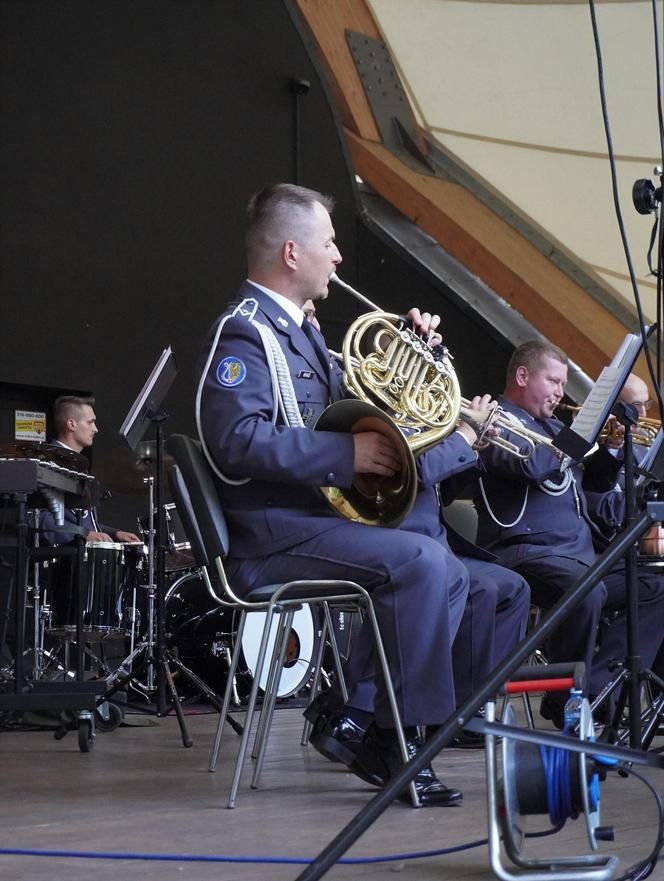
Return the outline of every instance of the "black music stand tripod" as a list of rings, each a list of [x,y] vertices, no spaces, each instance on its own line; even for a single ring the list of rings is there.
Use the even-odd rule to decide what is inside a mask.
[[[169,415],[162,410],[162,404],[177,373],[174,356],[169,346],[161,355],[128,414],[119,432],[131,448],[135,448],[150,426],[156,427],[156,470],[155,477],[157,517],[155,530],[150,543],[156,558],[156,567],[151,559],[150,571],[157,574],[149,589],[154,591],[156,599],[156,640],[151,632],[134,656],[144,653],[141,662],[115,681],[105,695],[105,700],[134,679],[138,671],[145,668],[156,670],[157,692],[156,716],[165,717],[172,707],[176,713],[184,747],[191,747],[193,743],[188,731],[173,677],[173,670],[177,670],[207,701],[221,712],[222,700],[204,681],[182,663],[175,653],[168,647],[165,634],[165,557],[168,537],[164,493],[164,471],[163,458],[164,446],[163,425]]]
[[[617,688],[621,689],[609,722],[601,738],[613,743],[621,740],[620,731],[625,709],[629,707],[629,743],[632,748],[648,748],[658,730],[660,718],[664,717],[664,682],[649,669],[642,669],[640,650],[637,568],[637,547],[635,543],[625,552],[625,587],[627,631],[627,654],[623,662],[618,662],[619,673],[600,693],[592,704],[593,712],[608,699]],[[638,421],[638,414],[634,406],[617,401],[613,413],[624,428],[625,513],[623,526],[626,530],[634,521],[637,512],[635,474],[639,470],[634,463],[634,446],[632,428]],[[641,714],[641,687],[644,682],[650,682],[658,688],[660,694],[648,710]]]

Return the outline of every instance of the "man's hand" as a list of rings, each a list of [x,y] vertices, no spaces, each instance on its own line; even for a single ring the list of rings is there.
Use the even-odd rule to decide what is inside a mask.
[[[624,444],[624,436],[625,428],[614,416],[610,416],[603,430],[602,434],[607,433],[600,442],[609,449],[621,449]]]
[[[98,542],[111,543],[114,541],[109,534],[92,530],[86,535],[86,541],[93,542]]]
[[[118,542],[131,543],[137,543],[144,544],[143,539],[133,533],[124,531],[118,531],[116,534],[116,539]]]
[[[390,439],[381,433],[373,431],[357,432],[353,435],[354,445],[354,463],[353,470],[357,473],[370,473],[390,477],[402,469],[402,461],[400,453]]]
[[[497,407],[497,403],[488,393],[481,396],[475,396],[469,403],[468,409],[477,413],[477,422],[479,427],[484,424],[488,411],[493,410]],[[478,438],[478,434],[471,425],[461,420],[457,429],[473,447],[477,442]],[[500,433],[500,429],[496,427],[489,427],[485,433],[484,438],[496,436]],[[481,447],[487,446],[488,442],[483,439]]]
[[[412,321],[414,331],[420,335],[428,345],[434,347],[438,345],[442,342],[442,336],[435,332],[441,321],[441,317],[436,314],[432,314],[427,312],[421,313],[417,307],[414,307],[409,310],[406,317]]]

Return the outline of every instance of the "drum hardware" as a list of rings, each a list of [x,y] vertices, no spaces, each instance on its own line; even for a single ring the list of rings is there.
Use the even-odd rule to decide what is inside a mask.
[[[158,602],[155,561],[157,557],[155,517],[159,515],[159,508],[154,503],[154,477],[147,477],[145,481],[148,491],[148,521],[143,533],[146,539],[147,584],[143,589],[147,598],[146,627],[140,642],[135,641],[140,631],[141,613],[137,603],[138,589],[134,584],[131,593],[131,604],[123,609],[125,626],[129,625],[130,653],[120,663],[117,669],[106,678],[107,697],[126,686],[134,690],[150,704],[157,691],[156,664],[164,664],[166,682],[180,725],[184,746],[191,746],[192,742],[187,732],[174,679],[188,684],[193,692],[199,694],[220,711],[222,704],[220,697],[196,672],[185,665],[179,656],[177,645],[172,648],[164,644],[159,655],[157,650]],[[234,720],[229,718],[229,723],[239,735],[243,728]],[[142,681],[137,677],[144,667],[146,671],[146,680]],[[164,505],[164,515],[168,506]],[[160,714],[159,705],[156,712]],[[192,574],[197,575],[198,569]]]
[[[219,606],[212,601],[200,572],[194,571],[180,576],[167,591],[165,602],[166,611],[165,624],[170,639],[182,660],[220,692],[224,690],[237,631],[238,611]],[[286,661],[281,677],[277,694],[280,699],[295,695],[307,685],[313,672],[316,654],[320,639],[320,627],[315,624],[310,606],[304,606],[295,613],[288,644]],[[248,697],[255,674],[261,638],[266,612],[258,611],[248,613],[241,641],[242,649],[241,661],[234,682],[233,701],[238,706]],[[268,652],[272,651],[278,624],[276,620],[271,628]],[[259,684],[261,688],[265,687],[268,672],[265,668]]]
[[[181,571],[185,569],[189,570],[197,567],[191,549],[191,544],[186,538],[182,524],[179,517],[175,503],[169,502],[164,505],[167,533],[167,542],[165,558],[165,570],[167,574]],[[143,535],[147,535],[149,527],[146,519],[138,520],[139,530]]]
[[[342,351],[345,386],[356,400],[344,400],[333,403],[319,417],[314,429],[347,432],[377,431],[389,437],[401,455],[402,468],[393,478],[354,474],[351,488],[321,487],[322,494],[335,511],[348,519],[371,525],[395,527],[404,520],[414,503],[417,482],[415,456],[434,446],[455,430],[460,420],[469,423],[478,435],[477,443],[489,443],[500,447],[520,459],[529,459],[537,446],[545,446],[564,464],[567,456],[553,444],[551,438],[532,431],[497,406],[485,411],[473,410],[470,401],[462,397],[450,353],[444,345],[431,346],[410,329],[408,321],[395,314],[383,312],[367,298],[333,274],[330,279],[373,310],[359,317],[350,326],[344,338]],[[518,443],[503,437],[503,430],[518,438]],[[488,430],[498,428],[498,434]]]
[[[150,694],[156,690],[155,652],[156,642],[155,626],[156,622],[156,601],[155,562],[154,477],[144,477],[144,489],[148,488],[149,512],[147,528],[144,532],[147,558],[147,583],[144,589],[147,597],[147,621],[142,639],[137,643],[141,620],[140,612],[137,607],[138,584],[131,585],[131,605],[126,604],[120,615],[120,621],[127,627],[130,642],[129,653],[107,680],[107,689],[112,693],[133,681],[139,686],[139,692]],[[146,672],[146,680],[143,684],[137,678],[138,669],[144,668]],[[135,664],[142,657],[140,665]]]

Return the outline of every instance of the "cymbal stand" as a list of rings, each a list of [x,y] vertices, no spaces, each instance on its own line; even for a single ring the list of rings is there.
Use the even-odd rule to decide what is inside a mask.
[[[33,677],[35,681],[44,677],[46,669],[52,661],[52,655],[44,650],[45,628],[45,618],[48,612],[48,606],[42,603],[41,576],[40,562],[36,555],[32,567],[32,583],[27,586],[28,593],[32,593],[33,615]],[[32,533],[31,543],[33,548],[39,549],[39,509],[33,509],[28,512],[28,520],[29,528]],[[48,659],[47,664],[43,662]]]
[[[139,645],[135,647],[136,629],[136,600],[137,588],[135,584],[132,593],[132,612],[130,638],[130,655],[122,662],[121,667],[129,667],[134,658],[144,651],[147,655],[147,664],[145,689],[149,692],[155,691],[155,671],[154,662],[156,582],[155,577],[155,538],[156,534],[154,520],[154,477],[147,477],[143,482],[147,486],[149,507],[147,536],[148,562],[147,597],[148,619],[144,638]]]

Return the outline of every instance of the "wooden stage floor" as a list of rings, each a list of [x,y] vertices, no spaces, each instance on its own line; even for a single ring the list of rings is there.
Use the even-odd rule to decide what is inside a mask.
[[[314,857],[377,792],[339,766],[331,764],[310,747],[300,747],[301,710],[283,706],[277,711],[260,791],[250,791],[248,768],[236,810],[226,809],[226,796],[238,737],[227,726],[217,773],[206,771],[217,714],[187,715],[194,746],[186,750],[182,745],[176,720],[172,717],[156,721],[130,715],[133,725],[97,735],[95,747],[89,754],[79,752],[76,732],[57,742],[49,731],[0,731],[2,848],[123,853],[144,853],[251,856]],[[463,807],[416,810],[395,802],[359,840],[348,855],[369,856],[439,849],[486,838],[484,750],[448,749],[434,763],[443,780],[464,790]],[[118,860],[0,855],[0,879],[32,881],[93,879],[173,881],[177,879],[239,881],[296,879],[303,867],[281,864]],[[602,787],[602,824],[615,826],[616,841],[601,844],[602,851],[621,856],[620,872],[649,852],[656,833],[656,812],[653,799],[639,780],[612,777]],[[486,845],[458,853],[419,860],[334,867],[325,877],[331,879],[389,879],[399,874],[410,881],[478,881],[495,877],[489,869]],[[528,853],[563,855],[589,852],[582,824],[570,821],[560,834],[528,843]],[[661,793],[664,789],[664,772],[651,771],[648,775]],[[661,861],[650,878],[664,880],[664,865]]]

